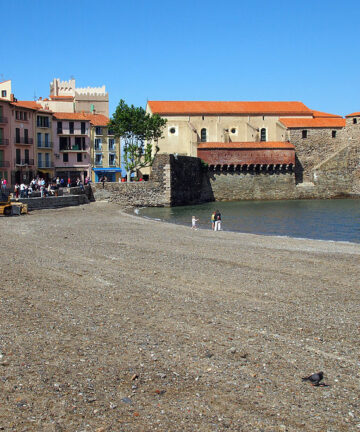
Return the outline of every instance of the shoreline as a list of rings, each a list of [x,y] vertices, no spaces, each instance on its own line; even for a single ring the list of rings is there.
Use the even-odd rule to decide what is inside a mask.
[[[153,430],[178,432],[207,432],[213,430],[315,431],[355,429],[359,421],[357,414],[358,384],[354,374],[358,366],[358,313],[360,305],[359,247],[355,244],[304,239],[297,239],[224,231],[215,234],[210,230],[191,231],[190,227],[141,218],[125,212],[117,205],[97,201],[90,205],[34,212],[21,218],[1,218],[0,237],[7,250],[0,263],[3,280],[0,307],[0,325],[3,329],[0,348],[0,363],[4,400],[0,408],[0,426],[7,430],[51,430],[56,423],[58,430],[119,430],[130,431]],[[324,370],[326,387],[313,387],[300,379],[319,370]],[[322,409],[309,416],[320,400]]]

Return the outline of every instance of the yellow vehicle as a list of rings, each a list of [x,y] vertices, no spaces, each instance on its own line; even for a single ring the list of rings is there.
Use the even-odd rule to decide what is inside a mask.
[[[11,196],[0,192],[0,215],[9,216],[14,215],[27,214],[27,204],[24,204],[20,202],[19,203],[15,202],[11,202]]]
[[[7,198],[6,197],[6,195],[2,194],[0,194],[0,215],[10,216],[12,213],[12,206],[9,194]]]

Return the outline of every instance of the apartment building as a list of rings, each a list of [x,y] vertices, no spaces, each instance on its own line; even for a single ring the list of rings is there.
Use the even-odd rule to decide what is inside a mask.
[[[92,170],[92,174],[91,178],[93,182],[97,182],[106,177],[107,181],[112,182],[117,182],[121,176],[121,171],[120,140],[115,138],[112,131],[108,127],[109,118],[102,115],[91,115],[91,150]]]
[[[53,147],[54,155],[54,164],[55,176],[62,178],[66,181],[69,177],[73,184],[79,178],[84,182],[87,177],[90,177],[91,171],[90,142],[90,119],[83,113],[73,113],[55,112],[53,114],[52,131],[54,139]]]

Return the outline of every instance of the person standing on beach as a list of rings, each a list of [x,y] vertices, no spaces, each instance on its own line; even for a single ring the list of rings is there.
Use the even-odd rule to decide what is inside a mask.
[[[193,229],[197,230],[197,227],[196,222],[200,219],[196,219],[195,216],[192,216],[192,225],[191,229]]]
[[[215,215],[215,226],[214,230],[216,231],[220,231],[221,229],[221,214],[219,210],[216,210]]]
[[[214,232],[215,228],[215,218],[216,212],[214,211],[211,216],[211,223],[212,229]]]

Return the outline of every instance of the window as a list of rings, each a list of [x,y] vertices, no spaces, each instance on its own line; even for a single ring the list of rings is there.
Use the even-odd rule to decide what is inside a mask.
[[[206,142],[207,140],[207,132],[206,128],[202,128],[204,129],[201,129],[201,142]]]
[[[49,138],[49,134],[47,133],[45,133],[45,147],[50,147]]]
[[[82,153],[77,153],[77,162],[82,162]]]
[[[42,135],[41,133],[37,133],[37,146],[40,147],[41,147],[42,143]]]
[[[266,128],[261,128],[260,133],[260,141],[266,141],[267,139]]]
[[[108,131],[108,135],[114,135],[114,131],[113,130],[109,128]]]
[[[24,143],[28,144],[29,143],[28,134],[28,129],[24,129]]]
[[[95,150],[101,150],[102,148],[102,140],[97,138],[95,140]]]
[[[102,135],[102,127],[98,127],[100,126],[96,127],[95,131],[96,135]]]
[[[109,150],[115,150],[115,140],[113,139],[109,139]]]
[[[81,134],[86,134],[86,124],[85,122],[81,122]]]
[[[49,168],[51,167],[50,160],[50,153],[45,153],[45,165],[48,169]]]
[[[74,134],[74,122],[69,122],[69,132],[70,134]]]
[[[37,116],[37,127],[44,127],[48,128],[50,125],[49,118],[44,116]]]
[[[20,143],[20,128],[16,128],[16,143]]]
[[[25,150],[25,164],[29,164],[28,165],[30,164],[29,155],[29,150]]]
[[[42,153],[39,152],[38,155],[38,167],[41,168],[42,168]]]
[[[2,98],[6,98],[7,94],[6,90],[2,90],[1,94]]]
[[[63,132],[62,126],[62,122],[60,121],[58,121],[57,124],[57,134],[62,134]]]
[[[305,139],[307,138],[307,132],[309,131],[305,130],[302,130],[302,138]]]
[[[176,128],[175,127],[171,127],[169,130],[169,131],[171,134],[175,134],[176,132]]]
[[[95,165],[102,165],[102,154],[96,154],[95,157]]]
[[[16,149],[16,164],[20,164],[21,162],[21,151],[20,149]]]
[[[24,112],[23,115],[23,120],[27,121],[27,112]]]
[[[332,138],[336,138],[336,130],[333,130],[332,133]]]
[[[232,128],[231,131],[232,134],[235,134],[237,132],[236,129],[237,128]]]
[[[353,118],[353,124],[357,124],[357,118]]]
[[[71,149],[70,144],[70,138],[68,137],[62,137],[64,136],[60,137],[59,143],[60,147],[60,151],[63,150],[69,150]]]
[[[63,162],[66,162],[64,163],[68,162],[69,158],[69,157],[68,153],[64,153],[63,156]]]
[[[204,120],[204,114],[202,117],[202,120]]]
[[[75,137],[75,146],[74,150],[85,150],[85,137]]]
[[[115,164],[115,154],[109,154],[109,166],[114,166]]]

